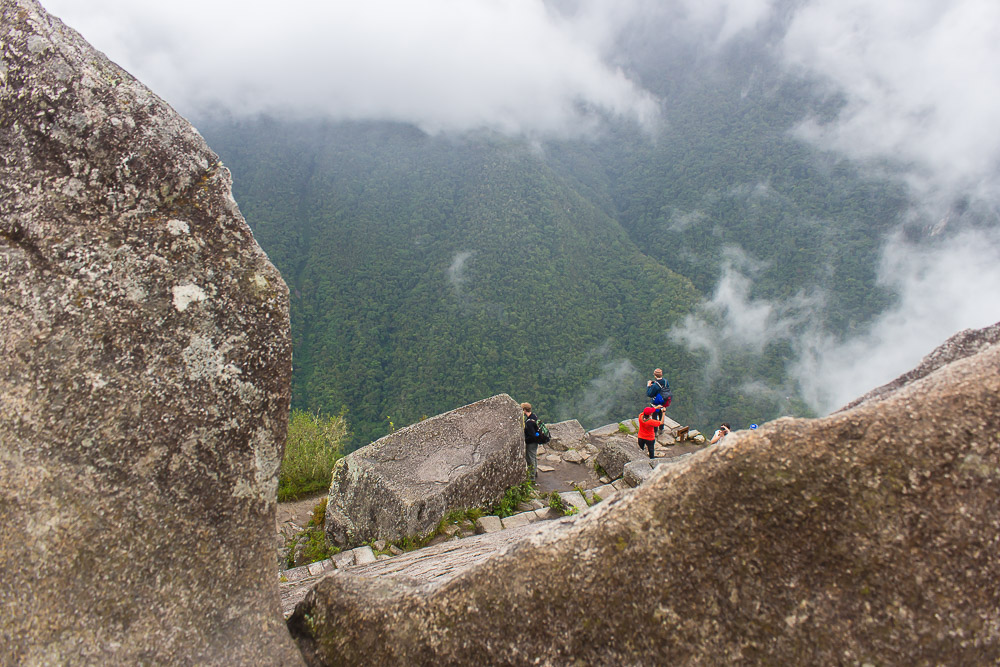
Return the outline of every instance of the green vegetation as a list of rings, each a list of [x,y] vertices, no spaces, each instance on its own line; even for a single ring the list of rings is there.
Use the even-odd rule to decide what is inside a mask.
[[[293,540],[289,550],[286,562],[288,567],[293,567],[297,545],[304,545],[301,564],[307,564],[324,560],[339,552],[339,548],[330,546],[322,528],[312,528],[299,533]]]
[[[521,503],[531,499],[535,494],[536,488],[534,482],[530,480],[526,480],[520,484],[510,487],[506,490],[502,499],[489,510],[487,514],[493,514],[501,518],[505,518],[512,515],[517,512],[517,506]]]
[[[330,487],[332,467],[342,455],[348,433],[344,416],[324,416],[296,409],[290,413],[285,452],[279,475],[278,501],[282,502],[296,499]]]
[[[653,367],[663,367],[674,391],[669,415],[684,424],[750,423],[786,414],[809,415],[790,370],[798,358],[793,340],[808,325],[839,338],[851,335],[885,309],[894,297],[875,280],[883,238],[898,222],[907,204],[902,186],[811,148],[792,131],[803,118],[829,118],[837,103],[804,83],[769,74],[768,66],[749,56],[718,62],[699,57],[682,73],[645,72],[643,85],[662,95],[668,126],[655,139],[629,124],[612,125],[585,141],[550,141],[541,146],[484,134],[463,137],[429,136],[414,128],[390,123],[278,122],[266,119],[202,125],[202,131],[234,174],[234,193],[254,233],[289,285],[294,353],[293,404],[298,409],[351,415],[346,451],[365,444],[401,426],[501,392],[532,402],[546,423],[575,417],[588,429],[636,412],[645,403],[644,382]],[[728,266],[736,266],[749,280],[745,298],[789,305],[788,323],[758,344],[726,344],[716,351],[688,345],[672,334],[712,295]],[[700,313],[710,331],[722,331],[726,313]],[[753,93],[740,93],[748,80],[756,81]]]
[[[327,498],[323,497],[313,509],[311,518],[305,529],[290,539],[287,544],[288,552],[286,559],[286,567],[295,567],[296,552],[300,552],[300,564],[307,564],[324,560],[339,552],[339,548],[333,547],[328,543],[324,529]]]

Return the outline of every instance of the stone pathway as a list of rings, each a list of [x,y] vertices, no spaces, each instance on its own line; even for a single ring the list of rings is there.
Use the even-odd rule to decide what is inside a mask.
[[[592,465],[598,450],[592,441],[606,435],[621,435],[618,424],[610,424],[575,438],[568,445],[555,439],[551,447],[540,446],[537,487],[544,496],[556,490],[565,507],[574,507],[577,514],[566,516],[537,500],[519,507],[521,511],[509,517],[483,516],[477,520],[473,537],[459,532],[441,536],[430,546],[407,552],[392,547],[393,554],[376,555],[369,545],[341,552],[329,559],[279,572],[282,605],[286,619],[319,579],[345,569],[368,576],[405,576],[418,580],[428,580],[452,576],[495,555],[508,546],[558,520],[570,522],[597,502],[607,501],[645,481],[660,464],[680,461],[704,447],[704,440],[676,443],[673,433],[686,427],[671,422],[667,433],[657,441],[656,458],[639,460],[628,464],[622,477],[613,481],[598,477]],[[320,497],[301,502],[297,509],[304,526]],[[279,524],[279,536],[297,526],[295,511],[278,514],[286,520]],[[698,437],[697,431],[689,431],[688,438]],[[556,432],[559,425],[549,425]],[[566,490],[568,486],[582,491]]]

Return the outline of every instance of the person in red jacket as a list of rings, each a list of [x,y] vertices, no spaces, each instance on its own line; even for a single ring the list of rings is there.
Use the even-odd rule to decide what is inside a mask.
[[[662,426],[663,422],[653,418],[655,407],[647,406],[639,416],[638,442],[641,449],[645,450],[648,446],[649,458],[654,459],[656,428]]]

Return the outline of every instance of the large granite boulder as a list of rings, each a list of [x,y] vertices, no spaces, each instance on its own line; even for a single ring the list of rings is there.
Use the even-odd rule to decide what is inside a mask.
[[[550,434],[550,441],[546,443],[546,447],[554,451],[564,451],[581,446],[584,442],[586,433],[578,420],[574,419],[551,424],[547,424]]]
[[[339,546],[351,546],[377,539],[394,540],[429,533],[449,511],[491,505],[500,499],[507,488],[526,479],[525,448],[520,406],[505,394],[501,394],[419,422],[388,435],[338,461],[334,469],[327,507],[325,528],[330,542]]]
[[[272,549],[277,473],[283,450],[289,400],[290,346],[286,285],[254,240],[232,197],[230,175],[193,128],[162,101],[31,0],[0,0],[0,417],[0,662],[7,664],[288,664],[302,661],[282,622]]]
[[[743,431],[674,465],[662,465],[637,490],[596,505],[573,521],[542,526],[498,555],[440,583],[409,578],[405,573],[375,577],[347,573],[322,580],[297,608],[289,623],[312,664],[379,662],[398,664],[995,664],[1000,663],[1000,504],[1000,344],[946,365],[874,402],[818,420],[781,419],[754,431]]]
[[[598,452],[595,458],[595,464],[604,470],[605,474],[613,480],[623,476],[625,466],[629,463],[635,461],[648,460],[648,454],[639,449],[636,437],[622,434],[615,434],[590,440],[597,447]]]

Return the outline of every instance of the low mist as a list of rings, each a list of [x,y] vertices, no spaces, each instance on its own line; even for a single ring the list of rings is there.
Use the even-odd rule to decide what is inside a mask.
[[[727,350],[760,351],[771,340],[789,341],[797,355],[792,371],[802,393],[816,411],[826,412],[908,370],[952,333],[1000,320],[1000,135],[993,126],[1000,113],[1000,6],[995,0],[886,0],[875,4],[866,0],[554,1],[529,0],[300,3],[287,10],[273,2],[214,0],[49,0],[43,4],[187,115],[214,113],[407,122],[429,133],[460,133],[484,130],[539,140],[589,137],[611,122],[642,126],[652,142],[670,122],[661,99],[645,88],[637,72],[655,71],[660,77],[684,76],[692,63],[707,61],[730,45],[754,43],[768,50],[784,75],[814,82],[833,103],[834,112],[800,119],[791,135],[822,152],[848,157],[875,176],[905,183],[911,208],[884,240],[878,281],[895,295],[893,306],[860,331],[830,332],[817,327],[827,303],[821,288],[780,302],[752,298],[755,267],[737,246],[730,247],[715,289],[700,311],[669,334],[709,358],[706,375],[718,374],[718,358]],[[595,417],[606,413],[606,394],[637,373],[625,360],[609,361],[583,401]],[[470,253],[459,253],[446,272],[452,285],[461,289]],[[696,48],[681,61],[673,38],[681,35]],[[655,56],[655,63],[631,61],[639,53]],[[696,219],[680,217],[671,224],[682,228]]]

